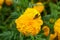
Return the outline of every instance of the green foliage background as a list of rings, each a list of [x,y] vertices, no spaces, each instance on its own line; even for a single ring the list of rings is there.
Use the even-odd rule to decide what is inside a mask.
[[[36,36],[32,36],[32,35],[28,37],[26,37],[23,35],[21,35],[23,34],[17,31],[15,23],[15,19],[19,17],[25,10],[26,8],[34,6],[33,5],[33,3],[39,2],[39,1],[43,2],[45,6],[45,10],[41,13],[43,21],[44,21],[44,25],[46,25],[50,27],[51,32],[49,33],[54,33],[53,27],[54,25],[54,23],[50,23],[49,19],[50,20],[52,18],[53,18],[55,22],[60,16],[60,1],[58,0],[34,0],[32,4],[31,0],[13,0],[13,4],[10,6],[8,6],[4,3],[2,7],[2,9],[0,9],[0,40],[49,40],[49,36],[47,37],[43,35],[43,30],[37,35]],[[42,26],[43,26],[43,25],[42,24]],[[57,39],[56,38],[56,40],[57,40]]]

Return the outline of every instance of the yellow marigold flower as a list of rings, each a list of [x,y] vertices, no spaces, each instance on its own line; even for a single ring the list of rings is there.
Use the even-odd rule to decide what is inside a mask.
[[[60,17],[55,23],[54,27],[54,31],[58,33],[58,39],[60,40]]]
[[[60,18],[55,22],[54,27],[54,31],[60,33]]]
[[[4,2],[4,0],[0,0],[0,4],[1,6]]]
[[[41,13],[44,9],[44,7],[43,3],[39,2],[37,2],[35,6],[32,8],[34,8]]]
[[[54,40],[57,35],[57,33],[53,33],[55,34],[50,34],[50,39],[48,40]]]
[[[45,26],[41,29],[44,31],[44,35],[47,36],[49,35],[50,30],[48,26]]]
[[[12,5],[12,0],[5,0],[6,5],[8,5],[8,6]]]
[[[54,19],[52,18],[48,21],[50,21],[50,23],[54,23]]]
[[[24,35],[28,35],[31,34],[31,35],[37,35],[40,32],[41,26],[43,24],[43,21],[41,20],[41,17],[39,17],[40,14],[39,13],[38,11],[32,8],[27,8],[26,11],[18,19],[15,20],[15,23],[16,23],[16,27],[18,29],[19,32],[22,32]],[[37,17],[38,16],[38,17]],[[36,18],[35,18],[36,17]]]

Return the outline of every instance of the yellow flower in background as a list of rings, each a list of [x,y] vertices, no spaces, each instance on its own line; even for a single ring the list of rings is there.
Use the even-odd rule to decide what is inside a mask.
[[[57,35],[57,33],[53,33],[55,34],[50,34],[50,39],[48,40],[54,40]]]
[[[16,7],[18,12],[19,12],[21,8],[22,7],[18,6]]]
[[[57,36],[58,34],[58,40],[60,40],[60,18],[58,19],[57,20],[54,25],[54,31],[58,33]]]
[[[31,0],[31,3],[34,3],[34,0]]]
[[[45,26],[41,29],[44,31],[44,35],[47,36],[49,35],[50,30],[48,26]]]
[[[4,0],[0,0],[0,7],[4,2]]]
[[[44,9],[44,7],[43,3],[39,2],[38,1],[35,5],[35,6],[32,7],[41,13]]]
[[[16,25],[16,29],[17,28],[19,32],[23,33],[25,35],[30,35],[28,34],[35,35],[36,35],[40,32],[41,26],[43,23],[43,21],[42,20],[39,12],[33,8],[27,8],[25,12],[18,18],[15,20]]]
[[[0,6],[0,10],[2,7],[3,6]]]
[[[49,23],[54,23],[54,19],[52,18],[51,17],[49,21],[51,22]]]
[[[5,0],[6,5],[8,5],[8,6],[12,5],[12,0]]]

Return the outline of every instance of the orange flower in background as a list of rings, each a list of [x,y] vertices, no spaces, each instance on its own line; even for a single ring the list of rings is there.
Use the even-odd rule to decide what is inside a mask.
[[[55,34],[50,34],[50,39],[48,40],[54,40],[57,35],[57,33],[53,33]]]
[[[47,36],[49,35],[50,30],[48,26],[45,26],[41,29],[44,31],[44,35]]]
[[[4,0],[0,0],[0,7],[4,2]]]
[[[40,13],[34,9],[32,8],[27,8],[26,11],[19,18],[15,20],[15,23],[16,23],[16,27],[18,29],[19,32],[23,33],[24,35],[28,35],[31,34],[31,35],[37,35],[40,32],[41,26],[43,24],[43,22],[42,20],[41,17],[39,17]],[[38,15],[36,16],[36,15]],[[38,16],[38,17],[37,17]],[[35,18],[36,17],[36,18]]]
[[[35,5],[35,6],[32,7],[34,8],[41,13],[44,9],[44,7],[43,3],[39,2],[38,1]]]
[[[8,5],[8,6],[12,5],[12,0],[5,0],[6,5]]]
[[[55,22],[54,27],[54,31],[58,33],[57,36],[58,34],[58,40],[60,40],[60,18]]]

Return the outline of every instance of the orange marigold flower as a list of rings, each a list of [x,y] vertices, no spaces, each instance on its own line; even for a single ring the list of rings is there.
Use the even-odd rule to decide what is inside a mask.
[[[57,33],[53,33],[55,34],[50,34],[50,39],[48,40],[54,40],[57,35]]]
[[[60,18],[55,22],[54,27],[54,31],[58,33],[58,39],[60,40]]]
[[[16,23],[16,27],[18,29],[19,32],[22,32],[24,35],[28,35],[31,34],[31,35],[37,35],[40,32],[41,26],[43,24],[43,21],[41,20],[41,17],[39,17],[39,15],[40,15],[39,12],[32,8],[27,8],[26,11],[18,19],[15,20],[15,23]],[[36,16],[36,15],[38,15]],[[38,16],[38,17],[37,17]],[[35,18],[36,17],[36,18]]]
[[[41,29],[44,31],[44,35],[47,36],[49,35],[50,30],[48,26],[45,26]]]
[[[0,0],[0,4],[1,6],[4,2],[4,0]]]
[[[35,6],[32,7],[34,8],[41,13],[44,9],[44,7],[43,3],[39,2],[37,2]]]
[[[60,33],[58,33],[58,40],[60,40]]]
[[[8,6],[12,5],[12,0],[5,0],[6,5],[8,5]]]

